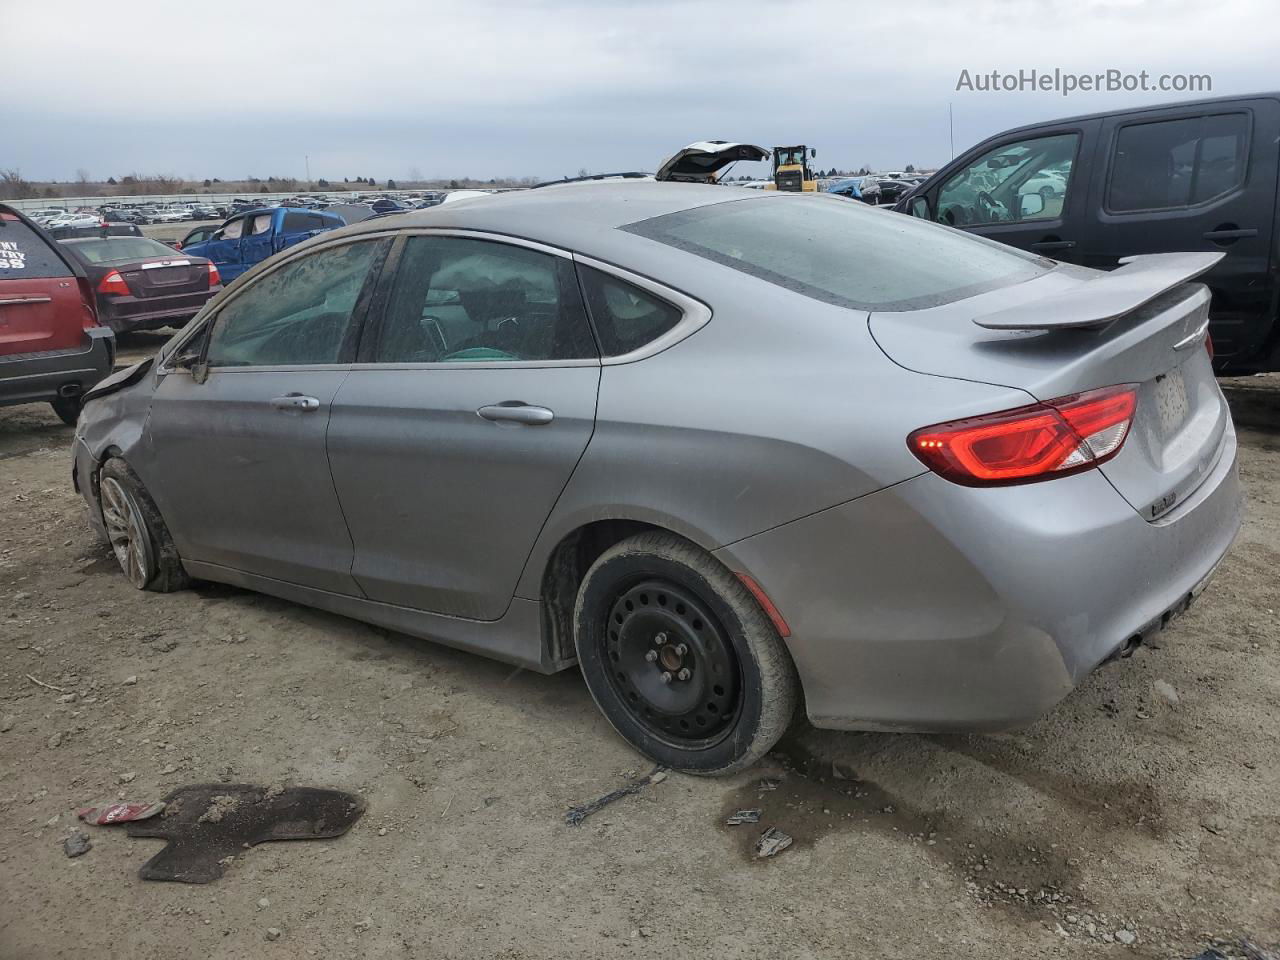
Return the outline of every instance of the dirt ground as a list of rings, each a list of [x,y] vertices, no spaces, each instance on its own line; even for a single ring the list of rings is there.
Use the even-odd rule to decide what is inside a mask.
[[[1100,670],[1051,714],[1028,729],[999,736],[915,736],[795,731],[766,765],[726,780],[672,775],[570,827],[564,813],[651,768],[615,736],[595,709],[576,671],[548,678],[256,594],[213,585],[166,596],[133,591],[90,531],[69,482],[69,431],[43,406],[0,408],[0,958],[513,958],[663,956],[850,958],[1196,957],[1216,937],[1280,942],[1280,376],[1225,381],[1242,435],[1240,467],[1249,495],[1245,528],[1207,593],[1157,643]],[[104,799],[154,800],[180,785],[213,782],[332,786],[359,793],[368,811],[344,838],[246,848],[211,885],[141,882],[136,872],[162,841],[127,838],[121,828],[86,828],[94,848],[74,860],[63,853],[77,806]],[[766,825],[791,833],[796,843],[771,860],[752,861],[751,845]],[[743,806],[763,808],[760,826],[725,826],[724,817]],[[152,350],[158,338],[134,338],[132,352]]]

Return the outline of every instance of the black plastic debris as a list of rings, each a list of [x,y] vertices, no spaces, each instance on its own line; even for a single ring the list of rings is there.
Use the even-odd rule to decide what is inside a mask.
[[[762,811],[758,808],[752,809],[743,809],[739,810],[727,818],[725,822],[728,825],[754,824],[759,822]]]
[[[335,838],[346,833],[365,811],[365,803],[354,794],[321,788],[269,786],[218,783],[181,787],[164,798],[165,808],[159,816],[126,824],[129,837],[153,837],[168,840],[168,844],[140,868],[139,875],[144,880],[208,883],[224,874],[223,861],[248,847],[269,841]]]
[[[668,775],[662,766],[656,766],[649,774],[644,777],[631,781],[626,785],[587,803],[571,807],[565,815],[565,823],[571,826],[578,826],[589,816],[620,799],[640,792],[644,787],[661,782]]]

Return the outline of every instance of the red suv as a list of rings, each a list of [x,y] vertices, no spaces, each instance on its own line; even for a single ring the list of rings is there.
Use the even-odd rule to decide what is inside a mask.
[[[99,323],[94,295],[83,268],[60,245],[16,209],[0,203],[0,405],[48,401],[63,421],[72,426],[77,420],[84,394],[112,371],[115,352],[114,332]]]

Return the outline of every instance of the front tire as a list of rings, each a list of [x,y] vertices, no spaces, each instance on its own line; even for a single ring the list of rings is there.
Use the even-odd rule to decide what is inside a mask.
[[[190,579],[183,568],[175,545],[159,512],[139,478],[123,460],[114,457],[105,463],[100,473],[99,488],[102,515],[111,548],[125,576],[137,589],[157,592],[170,592],[188,587]]]
[[[603,553],[588,570],[580,586],[575,611],[575,640],[580,667],[595,702],[618,733],[641,752],[665,766],[699,775],[729,774],[748,767],[774,747],[791,722],[799,701],[799,686],[791,659],[775,629],[750,593],[729,570],[700,548],[669,533],[645,533],[626,539]]]

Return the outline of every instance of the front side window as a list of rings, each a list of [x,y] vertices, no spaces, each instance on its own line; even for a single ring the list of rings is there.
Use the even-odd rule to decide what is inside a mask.
[[[995,148],[967,165],[947,180],[939,190],[937,208],[939,221],[955,226],[1021,222],[1060,218],[1065,207],[1079,134],[1062,134],[1020,141]]]
[[[221,229],[219,233],[215,235],[215,239],[238,239],[242,236],[245,223],[245,218],[241,217],[227,223]]]
[[[581,303],[572,282],[572,264],[563,258],[508,244],[457,236],[410,236],[402,253],[373,363],[412,363],[571,360],[596,357],[597,353]]]
[[[1181,208],[1218,198],[1240,187],[1244,183],[1249,134],[1249,116],[1243,112],[1128,125],[1119,130],[1115,139],[1106,209],[1116,212]]]
[[[387,246],[387,241],[374,239],[328,247],[299,257],[255,280],[217,312],[206,358],[211,367],[271,366],[339,363],[349,359],[354,338],[353,315],[371,269]]]
[[[891,214],[836,197],[810,194],[773,194],[757,198],[712,204],[627,225],[621,229],[662,242],[817,300],[862,310],[900,310],[937,305],[1039,276],[1052,267],[1048,262],[1005,245],[909,217]]]

